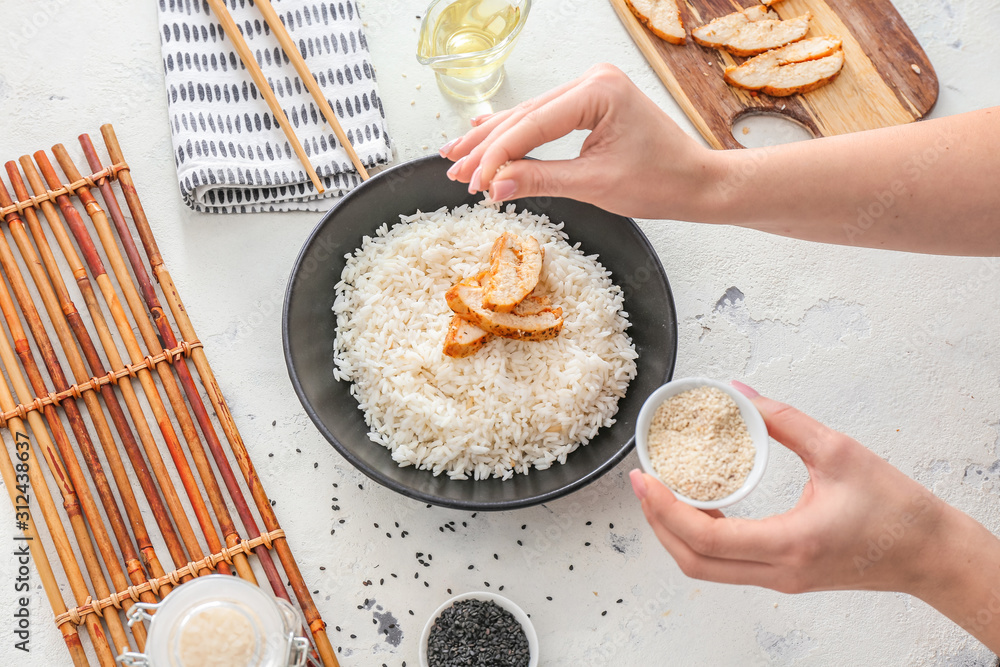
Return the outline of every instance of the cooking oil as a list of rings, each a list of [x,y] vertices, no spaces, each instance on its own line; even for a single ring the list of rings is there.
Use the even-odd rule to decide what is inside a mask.
[[[464,99],[480,98],[486,92],[492,94],[499,85],[502,75],[502,66],[514,41],[508,38],[520,31],[530,5],[530,0],[437,0],[429,9],[423,23],[418,46],[418,59],[434,69],[446,91]],[[441,80],[445,76],[452,80]]]
[[[419,49],[421,53],[431,56],[471,56],[468,60],[476,60],[474,54],[488,51],[504,40],[517,27],[521,10],[506,0],[456,0],[442,10],[431,30],[421,36]]]

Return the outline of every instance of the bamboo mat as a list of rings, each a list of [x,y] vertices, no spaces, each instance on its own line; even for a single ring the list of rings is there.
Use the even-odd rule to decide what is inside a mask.
[[[112,126],[100,128],[111,163],[105,165],[88,135],[78,137],[88,165],[82,174],[61,143],[51,150],[62,177],[44,150],[5,164],[7,182],[0,178],[0,215],[6,223],[0,234],[0,309],[7,331],[0,330],[0,424],[5,432],[6,456],[0,456],[0,472],[15,510],[20,543],[28,550],[74,665],[114,666],[118,653],[145,649],[146,629],[141,622],[128,627],[124,616],[135,602],[157,602],[180,583],[211,573],[233,574],[257,584],[260,573],[275,595],[291,601],[287,583],[304,616],[314,643],[313,660],[332,667],[338,664],[320,617],[174,284],[161,256]],[[64,600],[58,581],[67,581],[73,599]],[[119,203],[123,197],[129,219]],[[40,514],[44,531],[35,522]]]

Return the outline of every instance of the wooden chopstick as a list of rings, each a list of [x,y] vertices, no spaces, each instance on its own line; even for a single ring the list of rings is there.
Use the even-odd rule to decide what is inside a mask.
[[[206,0],[219,20],[224,31],[233,44],[259,91],[264,98],[290,143],[318,193],[323,193],[325,189],[310,162],[286,115],[274,94],[243,36],[232,17],[223,0]],[[294,54],[298,55],[297,49]]]
[[[338,119],[286,28],[269,0],[257,0],[255,3],[304,83],[340,142],[348,154],[353,164],[363,180],[367,180],[369,175],[340,124]]]

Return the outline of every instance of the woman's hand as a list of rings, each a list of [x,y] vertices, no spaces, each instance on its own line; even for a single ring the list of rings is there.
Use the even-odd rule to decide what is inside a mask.
[[[614,212],[636,217],[690,219],[703,204],[713,178],[714,153],[687,135],[619,70],[611,65],[598,65],[576,80],[511,109],[475,119],[473,131],[441,148],[441,155],[456,162],[448,173],[451,179],[470,183],[470,192],[489,190],[493,200],[538,196],[561,196],[589,202]],[[520,161],[532,149],[575,130],[591,130],[577,159],[558,161]],[[494,180],[498,169],[511,160],[519,160],[506,167]]]
[[[719,512],[703,512],[681,502],[658,480],[635,469],[631,474],[633,488],[657,537],[687,576],[719,582],[756,585],[788,593],[823,590],[851,589],[899,591],[913,594],[939,609],[996,651],[1000,645],[1000,542],[978,523],[935,497],[931,492],[852,439],[825,426],[793,408],[761,396],[745,385],[732,383],[754,401],[763,416],[771,436],[797,454],[806,466],[810,477],[796,506],[787,513],[760,520],[726,518]],[[984,624],[982,609],[991,615]],[[990,598],[991,587],[997,600]]]

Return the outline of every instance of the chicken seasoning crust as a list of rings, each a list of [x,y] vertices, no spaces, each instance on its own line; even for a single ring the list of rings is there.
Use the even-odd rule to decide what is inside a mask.
[[[622,292],[595,255],[588,256],[570,242],[561,225],[508,205],[493,204],[401,216],[402,223],[383,226],[350,255],[337,285],[334,309],[337,320],[333,373],[337,380],[350,382],[374,443],[387,447],[399,466],[414,466],[457,479],[505,478],[565,462],[568,455],[614,422],[619,403],[636,373],[636,351],[626,331],[629,323]],[[486,291],[492,289],[494,310],[486,306]]]

